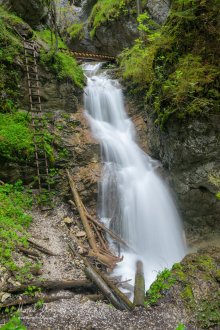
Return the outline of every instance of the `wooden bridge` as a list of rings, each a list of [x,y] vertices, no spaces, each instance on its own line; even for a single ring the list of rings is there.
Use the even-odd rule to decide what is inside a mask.
[[[116,57],[104,54],[99,54],[87,52],[77,52],[68,50],[67,52],[75,57],[76,59],[80,60],[97,61],[107,61],[112,62],[116,61]],[[64,50],[62,49],[62,51],[66,51]]]

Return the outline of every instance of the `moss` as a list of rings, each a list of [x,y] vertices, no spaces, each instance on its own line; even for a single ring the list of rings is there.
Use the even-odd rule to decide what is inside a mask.
[[[110,21],[117,19],[121,16],[123,15],[127,15],[129,13],[128,6],[132,4],[132,0],[99,0],[95,5],[93,8],[89,18],[89,24],[92,29],[90,35],[91,33],[91,37],[95,37],[94,36],[98,27],[105,24]]]
[[[67,30],[68,33],[72,39],[73,40],[81,40],[83,39],[85,35],[84,30],[84,24],[82,23],[76,23],[72,25],[71,25]]]
[[[214,326],[220,325],[220,295],[215,293],[214,292],[213,298],[211,301],[206,299],[201,301],[198,305],[197,308],[197,319],[199,323],[200,326],[204,329],[208,329],[213,327]]]
[[[148,19],[139,21],[139,27],[141,31],[141,37],[131,50],[126,50],[122,55],[120,60],[123,77],[131,89],[136,88],[136,92],[145,91],[147,108],[153,113],[156,124],[163,127],[170,117],[174,116],[180,120],[190,116],[208,116],[209,113],[219,111],[218,103],[219,99],[218,87],[219,85],[218,76],[219,76],[217,43],[218,35],[218,26],[217,22],[219,9],[217,0],[197,0],[193,1],[181,0],[173,0],[170,14],[165,24],[159,28],[152,25]],[[149,55],[150,61],[147,60]]]
[[[42,50],[40,56],[41,64],[53,71],[57,76],[59,80],[69,79],[75,83],[77,87],[82,88],[84,84],[84,77],[82,69],[77,63],[75,59],[72,55],[70,55],[67,53],[59,52],[59,51],[55,53],[54,51],[47,52],[44,50]]]
[[[153,282],[149,289],[146,293],[146,302],[145,304],[146,306],[155,304],[173,285],[176,281],[175,277],[172,274],[170,270],[166,269],[165,268],[162,272],[158,273],[156,280]]]
[[[28,126],[29,123],[26,114],[21,112],[15,112],[17,113],[1,114],[0,112],[0,156],[8,160],[18,160],[27,159],[33,156],[34,152],[33,137],[33,133]]]
[[[35,36],[40,39],[44,41],[45,43],[51,47],[53,47],[55,43],[55,35],[51,30],[47,29],[40,31],[35,31]],[[67,47],[64,41],[59,37],[58,38],[58,48],[65,49],[67,49]]]
[[[0,112],[6,112],[11,110],[11,107],[14,107],[16,104],[18,96],[18,92],[19,76],[16,69],[15,60],[22,50],[22,43],[19,37],[14,30],[14,23],[22,21],[14,15],[10,14],[1,6],[0,7],[0,64]]]

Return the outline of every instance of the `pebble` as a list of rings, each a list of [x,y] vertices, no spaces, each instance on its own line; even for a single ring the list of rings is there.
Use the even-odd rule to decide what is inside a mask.
[[[87,234],[83,231],[78,231],[80,232],[76,233],[76,237],[78,238],[87,236],[85,235]]]
[[[69,217],[65,217],[63,220],[64,223],[68,224],[72,224],[73,223],[73,219],[72,219]]]

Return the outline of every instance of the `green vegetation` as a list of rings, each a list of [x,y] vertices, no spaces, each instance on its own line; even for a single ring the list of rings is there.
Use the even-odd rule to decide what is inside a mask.
[[[19,317],[17,316],[13,316],[7,323],[0,328],[2,330],[25,330],[27,329],[22,323]]]
[[[129,12],[128,5],[132,5],[133,1],[129,0],[99,0],[95,5],[93,8],[89,18],[89,22],[91,29],[92,27],[91,33],[91,37],[94,37],[97,28],[104,24],[108,22],[116,19],[122,15],[127,15]]]
[[[69,79],[75,83],[77,87],[83,88],[84,80],[83,72],[81,68],[77,63],[74,57],[73,56],[66,53],[59,52],[59,51],[55,53],[54,51],[47,52],[43,50],[41,52],[41,63],[48,68],[54,72],[59,80]]]
[[[218,268],[214,260],[210,255],[202,254],[196,257],[192,255],[189,261],[185,264],[180,264],[178,263],[173,266],[172,271],[173,276],[175,277],[180,289],[180,297],[182,298],[185,305],[188,309],[192,310],[195,316],[200,327],[206,329],[213,327],[220,324],[220,314],[219,310],[220,304],[220,299],[219,293],[216,289],[218,286],[217,282],[218,280]],[[195,283],[195,273],[199,284],[202,279],[204,285],[209,288],[209,294],[206,293],[205,297],[202,296],[199,300],[197,296],[197,292]]]
[[[184,324],[180,323],[180,325],[179,323],[176,329],[177,330],[185,330],[186,328]]]
[[[67,29],[67,31],[68,33],[73,40],[81,40],[83,39],[85,34],[84,31],[84,24],[82,23],[77,23],[72,25]]]
[[[25,210],[31,207],[32,201],[29,195],[25,191],[20,180],[15,185],[7,184],[0,185],[0,221],[1,225],[0,238],[0,245],[1,265],[7,269],[13,271],[13,274],[16,274],[17,279],[22,281],[26,278],[30,278],[29,269],[33,264],[25,263],[21,268],[16,264],[13,259],[13,252],[17,246],[21,246],[28,247],[27,238],[27,234],[26,230],[31,222],[31,217],[25,213]]]
[[[6,112],[11,110],[11,108],[16,106],[18,94],[18,88],[19,78],[14,62],[16,58],[19,54],[21,52],[22,46],[21,40],[19,38],[16,34],[14,29],[15,25],[21,21],[21,19],[11,14],[4,10],[2,6],[0,6],[0,62],[0,112]]]
[[[146,293],[146,300],[145,304],[146,306],[155,304],[158,300],[159,299],[165,294],[167,290],[171,288],[171,287],[176,281],[175,277],[174,277],[169,269],[165,269],[161,272],[159,272],[156,279],[152,284],[149,289]]]
[[[49,47],[53,47],[55,43],[55,35],[51,30],[47,29],[40,31],[35,31],[35,33],[36,37],[44,41]],[[67,47],[63,40],[59,37],[58,38],[58,48],[65,49],[67,49]]]
[[[25,113],[21,112],[16,112],[14,113],[0,113],[0,155],[8,160],[21,160],[30,158],[30,156],[33,156],[34,149],[33,140],[33,133],[28,126],[29,122]]]
[[[160,27],[156,26],[146,13],[139,17],[139,23],[140,37],[136,42],[133,48],[124,51],[120,58],[120,65],[123,77],[129,87],[136,93],[140,93],[144,95],[148,111],[153,113],[156,123],[162,127],[171,116],[181,119],[191,116],[207,116],[210,112],[219,111],[218,103],[219,95],[218,88],[219,84],[218,79],[219,72],[218,63],[218,53],[217,49],[218,39],[218,29],[217,25],[218,11],[218,0],[197,0],[193,1],[185,0],[173,0],[170,14],[164,26]]]
[[[47,45],[48,50],[42,49],[40,53],[40,58],[41,64],[45,66],[45,68],[49,69],[56,74],[59,80],[69,79],[75,83],[77,87],[82,88],[84,83],[84,77],[82,69],[77,63],[74,57],[70,53],[64,52],[58,51],[60,50],[55,51],[55,35],[49,30],[45,30],[40,32],[36,32],[36,36],[42,39]],[[64,42],[58,37],[58,48],[66,49],[67,48]]]

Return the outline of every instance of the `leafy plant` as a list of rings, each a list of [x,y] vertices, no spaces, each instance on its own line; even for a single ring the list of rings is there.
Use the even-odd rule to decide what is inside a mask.
[[[25,330],[27,329],[22,323],[19,317],[18,316],[14,316],[7,322],[9,323],[7,323],[0,328],[2,330]]]

